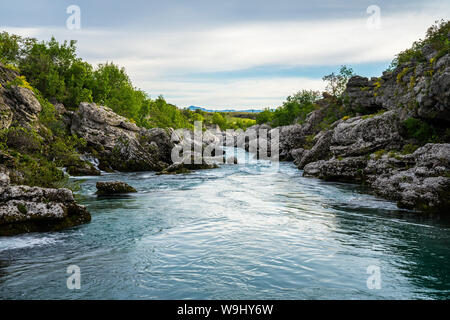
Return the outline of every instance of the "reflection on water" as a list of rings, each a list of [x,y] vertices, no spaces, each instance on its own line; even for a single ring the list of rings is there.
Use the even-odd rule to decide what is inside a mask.
[[[271,170],[269,162],[260,161],[250,166],[226,165],[214,170],[199,171],[188,175],[157,176],[153,173],[112,174],[84,179],[78,201],[88,206],[93,218],[91,223],[64,231],[41,234],[32,234],[0,239],[0,298],[7,299],[185,299],[412,299],[445,299],[450,297],[450,222],[442,218],[425,216],[397,209],[395,204],[364,193],[362,188],[354,185],[330,183],[301,177],[300,172],[290,163],[281,163],[278,171]],[[96,180],[123,180],[140,191],[128,197],[98,198],[94,195]],[[71,291],[66,288],[66,268],[73,263],[81,268],[81,290]],[[366,287],[367,269],[371,264],[381,267],[382,289],[370,290]],[[241,163],[246,154],[239,150],[238,157]]]

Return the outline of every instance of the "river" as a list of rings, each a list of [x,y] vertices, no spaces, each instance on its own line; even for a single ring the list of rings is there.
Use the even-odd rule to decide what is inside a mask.
[[[267,160],[244,164],[245,152],[238,149],[238,165],[224,165],[217,169],[199,171],[185,175],[157,175],[151,172],[107,174],[100,177],[83,177],[77,197],[78,202],[87,206],[92,215],[92,223],[62,231],[0,238],[0,299],[446,299],[450,298],[450,221],[441,217],[429,217],[398,209],[394,203],[366,194],[361,186],[326,182],[301,176],[301,172],[291,163],[281,163],[276,171]],[[139,193],[113,198],[97,198],[95,184],[98,180],[121,180],[135,187]],[[69,265],[79,266],[81,274],[81,289],[69,290],[65,282],[70,275],[66,272]],[[370,268],[378,270],[376,289],[367,284]]]

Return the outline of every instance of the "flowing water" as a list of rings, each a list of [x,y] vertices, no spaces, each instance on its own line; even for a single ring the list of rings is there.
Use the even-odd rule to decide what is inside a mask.
[[[5,299],[336,299],[450,299],[450,223],[442,218],[421,216],[416,213],[398,210],[395,204],[364,193],[361,187],[304,178],[292,163],[280,163],[279,170],[273,170],[268,161],[259,161],[250,165],[223,165],[219,169],[198,171],[187,175],[156,175],[152,173],[119,173],[84,179],[78,202],[87,206],[92,215],[92,223],[62,231],[0,238],[0,298]],[[96,198],[95,181],[117,179],[127,182],[138,190],[137,194],[113,198]],[[69,290],[65,282],[70,275],[66,273],[68,265],[77,265],[81,272],[81,290]],[[366,272],[371,265],[379,269],[380,289],[368,286],[367,281],[371,275]],[[246,153],[239,150],[238,159],[242,164]]]

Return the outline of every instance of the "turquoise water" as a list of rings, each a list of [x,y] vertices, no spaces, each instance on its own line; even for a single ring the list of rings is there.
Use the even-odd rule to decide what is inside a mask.
[[[188,175],[172,175],[158,176],[153,173],[108,174],[84,179],[78,201],[87,206],[92,215],[92,223],[60,232],[24,235],[0,239],[0,298],[6,299],[317,299],[450,299],[450,222],[442,218],[428,217],[397,209],[395,204],[364,193],[359,186],[331,183],[303,177],[292,163],[281,163],[277,171],[266,160],[249,165],[225,165],[213,170],[198,171]],[[124,180],[140,192],[131,196],[105,199],[94,196],[96,180]],[[78,265],[81,271],[81,290],[69,290],[66,285],[68,265]],[[366,283],[368,266],[380,267],[381,289],[369,289]],[[242,163],[246,153],[239,151],[238,159]]]

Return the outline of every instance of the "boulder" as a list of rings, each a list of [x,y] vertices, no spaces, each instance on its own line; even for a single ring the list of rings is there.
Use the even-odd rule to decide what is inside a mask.
[[[322,160],[308,164],[304,167],[304,171],[303,175],[307,177],[317,177],[326,180],[344,182],[360,182],[364,181],[364,169],[367,163],[366,159],[362,157],[350,157],[342,159],[333,158],[329,160]]]
[[[197,158],[201,161],[195,161],[195,155],[192,153],[184,155],[181,161],[176,162],[171,165],[160,172],[156,174],[180,174],[189,173],[193,170],[211,169],[218,168],[216,161],[215,163],[216,158],[212,157],[204,157],[198,153]]]
[[[136,193],[136,189],[126,183],[119,181],[104,181],[100,182],[97,182],[96,185],[97,190],[96,194],[99,195],[113,195],[117,194]]]
[[[55,231],[89,222],[91,220],[91,216],[84,206],[81,206],[76,203],[70,190],[62,188],[56,189],[22,186],[13,186],[9,185],[9,178],[4,174],[0,174],[0,236],[9,236],[22,233],[37,232]]]
[[[140,128],[125,118],[114,113],[110,108],[97,105],[93,103],[81,103],[78,109],[73,115],[71,123],[71,132],[83,138],[87,141],[89,147],[93,148],[100,162],[100,167],[107,171],[112,169],[122,171],[134,171],[161,170],[166,167],[171,163],[170,152],[173,146],[173,144],[168,133],[162,129],[148,129]]]
[[[383,149],[389,150],[392,149],[398,149],[402,146],[403,142],[399,132],[401,124],[400,120],[395,111],[390,111],[379,115],[355,117],[339,123],[333,130],[330,148],[331,152],[337,156],[355,156],[369,154],[376,150]]]
[[[308,164],[316,161],[330,158],[331,154],[330,147],[331,144],[333,131],[330,130],[326,131],[321,131],[315,138],[316,143],[310,150],[306,150],[302,155],[301,160],[297,161],[299,169],[302,169]]]

